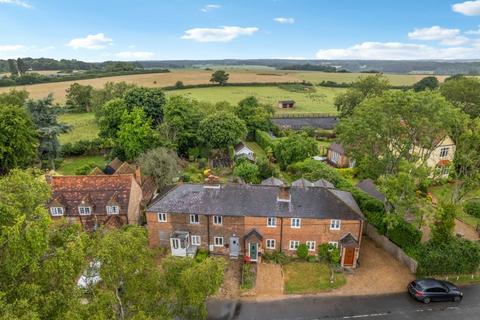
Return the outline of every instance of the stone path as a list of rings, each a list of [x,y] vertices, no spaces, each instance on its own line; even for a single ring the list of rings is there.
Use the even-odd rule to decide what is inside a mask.
[[[272,298],[279,297],[283,296],[283,276],[282,269],[281,265],[276,264],[264,263],[259,263],[258,266],[258,270],[256,282],[256,296],[259,298]]]

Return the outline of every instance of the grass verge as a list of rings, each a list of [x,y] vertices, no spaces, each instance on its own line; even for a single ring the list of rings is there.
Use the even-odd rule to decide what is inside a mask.
[[[71,126],[71,130],[67,133],[60,135],[59,140],[61,144],[72,143],[81,140],[91,140],[97,138],[99,130],[96,122],[94,113],[68,113],[59,115],[59,122],[67,124]]]

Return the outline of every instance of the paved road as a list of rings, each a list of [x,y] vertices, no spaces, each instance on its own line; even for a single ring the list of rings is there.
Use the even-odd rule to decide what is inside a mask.
[[[427,305],[415,301],[406,294],[383,295],[379,296],[345,297],[309,297],[263,302],[242,302],[239,311],[234,319],[239,320],[271,319],[278,320],[350,319],[397,320],[401,319],[444,320],[469,320],[480,319],[480,286],[463,287],[464,297],[462,303],[438,302]],[[225,302],[213,301],[208,304],[209,310],[215,311]]]

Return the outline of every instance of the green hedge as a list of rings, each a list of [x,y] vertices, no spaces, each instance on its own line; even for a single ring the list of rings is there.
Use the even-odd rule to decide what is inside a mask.
[[[417,229],[416,227],[402,219],[403,218],[398,218],[395,224],[387,229],[387,235],[390,240],[401,248],[407,251],[416,247],[419,245],[422,237],[422,232]]]
[[[272,152],[273,151],[275,144],[275,139],[270,136],[270,134],[264,131],[260,130],[256,130],[255,133],[255,140],[260,147],[264,150],[268,149],[266,148],[271,148]]]
[[[480,246],[478,243],[453,237],[448,241],[441,242],[439,241],[430,241],[423,245],[418,247],[412,252],[419,265],[417,272],[421,276],[471,274],[477,272],[480,264]]]
[[[78,156],[85,155],[99,155],[105,150],[112,148],[112,145],[105,140],[100,138],[90,140],[80,140],[76,142],[72,143],[66,143],[61,146],[61,151],[62,157]]]

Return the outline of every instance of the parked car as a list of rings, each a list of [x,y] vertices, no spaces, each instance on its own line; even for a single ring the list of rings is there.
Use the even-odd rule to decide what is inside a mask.
[[[459,302],[463,299],[463,294],[458,287],[453,284],[449,282],[440,280],[432,279],[419,279],[411,282],[408,286],[408,291],[411,296],[417,300],[423,302],[427,304],[433,301],[452,301]]]

